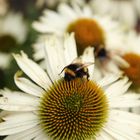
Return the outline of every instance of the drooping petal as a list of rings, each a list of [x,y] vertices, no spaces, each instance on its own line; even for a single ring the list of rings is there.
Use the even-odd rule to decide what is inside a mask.
[[[45,71],[42,70],[39,65],[38,65],[30,59],[28,58],[26,54],[22,52],[22,53],[23,54],[19,55],[14,54],[14,58],[15,58],[19,66],[24,72],[26,74],[36,83],[43,88],[47,90],[50,85],[52,84],[48,76],[45,72]]]
[[[41,128],[40,129],[39,125],[36,125],[35,127],[28,129],[22,132],[17,133],[12,135],[10,135],[3,140],[29,140],[34,139],[39,136],[43,134],[40,133],[42,133]],[[39,140],[44,140],[42,139],[41,139]]]
[[[2,118],[3,120],[0,124],[0,133],[1,137],[3,135],[8,135],[13,134],[24,131],[25,130],[32,128],[38,124],[38,120],[36,115],[31,112],[28,112],[20,113],[19,112],[17,113],[10,114],[10,112],[7,116],[3,116]]]
[[[21,73],[17,72],[14,77],[15,82],[17,86],[18,87],[23,91],[29,94],[39,97],[45,92],[43,89],[36,85],[28,79],[27,79],[23,77],[19,77],[20,75],[19,74]]]
[[[20,92],[16,91],[13,92],[7,89],[3,90],[1,90],[0,93],[0,95],[2,95],[0,98],[0,108],[4,110],[15,111],[28,111],[37,110],[37,107],[39,102],[37,97],[30,95]]]

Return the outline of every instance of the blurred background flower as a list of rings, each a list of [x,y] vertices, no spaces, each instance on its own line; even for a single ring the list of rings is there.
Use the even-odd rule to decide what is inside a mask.
[[[136,27],[140,17],[140,0],[104,0],[104,2],[101,1],[103,0],[91,0],[90,3],[92,5],[93,9],[93,11],[103,15],[109,14],[110,15],[115,19],[120,21],[120,22],[124,23],[126,28],[128,29],[129,28],[134,28]]]

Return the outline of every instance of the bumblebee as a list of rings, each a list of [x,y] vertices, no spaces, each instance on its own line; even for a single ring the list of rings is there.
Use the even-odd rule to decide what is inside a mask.
[[[108,57],[108,53],[105,47],[101,45],[100,47],[95,47],[94,51],[95,57],[101,59],[99,60],[103,60],[107,58]]]
[[[68,65],[65,67],[64,68],[61,73],[64,71],[64,78],[66,81],[70,81],[75,79],[76,78],[86,78],[88,81],[89,77],[89,74],[87,66],[94,64],[92,63],[84,63],[76,62],[74,63],[70,63],[72,64]]]

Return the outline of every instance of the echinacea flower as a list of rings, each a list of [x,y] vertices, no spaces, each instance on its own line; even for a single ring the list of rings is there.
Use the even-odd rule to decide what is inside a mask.
[[[140,73],[140,51],[139,47],[140,41],[140,35],[139,35],[133,30],[130,31],[125,35],[124,40],[124,46],[120,48],[121,47],[115,48],[113,49],[117,49],[120,53],[120,55],[129,65],[129,67],[126,67],[121,69],[124,73],[132,82],[132,87],[133,85],[136,89],[136,87],[140,87],[140,75],[139,77]]]
[[[3,69],[7,68],[9,65],[12,58],[10,52],[15,46],[16,48],[18,44],[22,44],[25,41],[27,33],[27,27],[26,23],[23,18],[21,14],[17,13],[10,12],[5,15],[6,16],[1,16],[0,19],[0,67]]]
[[[26,54],[22,52],[21,55],[13,54],[20,68],[31,80],[21,76],[19,72],[15,76],[15,84],[24,92],[15,91],[11,91],[7,89],[0,91],[1,96],[0,99],[0,108],[3,110],[0,114],[0,135],[8,135],[4,140],[32,140],[30,139],[39,140],[89,140],[87,139],[96,140],[111,140],[115,139],[120,140],[139,140],[140,124],[139,126],[140,116],[135,114],[119,110],[118,108],[123,108],[133,106],[140,106],[139,95],[127,93],[127,90],[130,85],[127,78],[119,79],[114,75],[104,78],[100,81],[97,82],[93,81],[93,66],[89,66],[89,72],[90,76],[89,79],[75,77],[75,79],[69,81],[65,80],[60,73],[64,67],[71,63],[71,61],[77,57],[76,45],[72,34],[69,38],[67,35],[63,46],[57,46],[53,39],[46,42],[46,60],[47,72],[40,68],[40,66],[28,58]],[[81,58],[83,62],[89,62],[94,61],[93,52],[92,54],[93,48],[87,48]]]
[[[92,9],[90,9],[90,7],[86,5],[82,7],[82,10],[77,4],[73,4],[72,8],[66,4],[62,3],[58,6],[58,10],[57,12],[47,9],[44,11],[44,15],[40,18],[40,20],[33,23],[33,27],[38,31],[41,33],[46,34],[54,34],[58,36],[59,37],[63,37],[65,33],[69,33],[74,32],[78,51],[78,54],[82,54],[82,53],[86,47],[91,46],[95,47],[95,51],[101,50],[99,49],[102,48],[106,48],[110,46],[119,46],[123,44],[121,44],[122,36],[122,32],[121,28],[118,23],[114,21],[108,16],[100,16],[92,13]]]
[[[74,2],[75,3],[79,3],[77,4],[81,5],[85,4],[85,0],[70,0],[72,1],[66,0],[36,0],[36,6],[39,8],[43,7],[44,5],[48,8],[49,8],[53,9],[57,7],[58,4],[63,2],[68,3]]]
[[[124,24],[126,25],[123,25],[129,29],[135,28],[137,24],[138,20],[138,19],[140,16],[140,1],[138,0],[104,0],[104,2],[101,1],[103,0],[91,0],[90,2],[90,6],[91,4],[94,12],[99,14],[104,15],[108,14],[112,16],[113,18],[118,20]]]
[[[104,69],[105,71],[105,72],[101,72],[101,75],[106,75],[106,72],[106,71],[113,73],[116,71],[118,72],[116,73],[120,73],[120,69],[118,69],[118,65],[122,65],[126,67],[128,66],[128,65],[114,50],[114,48],[121,47],[125,44],[121,43],[123,42],[124,33],[123,30],[119,24],[119,23],[111,19],[111,17],[105,16],[100,16],[92,13],[92,9],[90,9],[90,7],[86,5],[81,8],[75,4],[71,7],[66,4],[63,3],[58,6],[58,12],[56,12],[49,10],[44,11],[44,15],[40,18],[40,20],[33,23],[33,27],[38,31],[42,33],[41,39],[43,35],[51,36],[50,35],[54,34],[63,39],[64,34],[68,32],[70,32],[68,33],[74,32],[77,46],[78,53],[80,56],[86,47],[90,46],[94,47],[94,50],[97,64],[95,65],[99,67],[100,70],[100,64],[103,71]],[[38,41],[34,46],[35,54],[35,60],[39,60],[43,58],[43,53],[44,49],[42,49],[44,45],[42,41]],[[99,59],[99,63],[98,65],[98,61]]]

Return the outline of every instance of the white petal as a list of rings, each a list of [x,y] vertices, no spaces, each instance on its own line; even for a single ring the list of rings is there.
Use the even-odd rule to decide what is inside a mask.
[[[132,3],[133,1],[132,2],[126,1],[122,1],[122,4],[120,4],[120,8],[121,14],[119,17],[121,21],[123,21],[125,25],[126,25],[130,28],[134,28],[136,26],[137,18],[137,14],[134,12],[136,12],[135,9],[136,11],[135,6],[134,8]],[[127,16],[128,15],[130,16]]]
[[[10,111],[33,111],[38,109],[33,106],[25,105],[20,105],[6,104],[0,104],[0,109]]]
[[[47,9],[44,13],[46,15],[42,16],[44,17],[44,22],[48,23],[46,22],[50,23],[50,26],[55,28],[57,30],[58,29],[59,30],[60,29],[65,30],[62,28],[64,28],[66,23],[65,20],[66,20],[65,17],[64,17],[57,12],[53,11]],[[47,25],[46,23],[46,28],[48,28]],[[42,21],[43,23],[43,20]],[[54,22],[55,21],[57,22]]]
[[[25,130],[33,127],[37,125],[38,123],[38,121],[37,116],[32,113],[18,113],[16,114],[17,113],[7,116],[3,117],[3,119],[4,121],[0,123],[0,135],[8,135],[13,134],[24,131]]]
[[[118,76],[114,74],[115,75],[109,74],[107,75],[98,82],[98,84],[103,87],[104,87],[114,82],[119,79],[119,76]]]
[[[93,15],[91,10],[89,6],[87,5],[83,7],[83,16],[86,17],[92,17],[92,15]]]
[[[128,89],[131,83],[129,81],[128,83],[128,78],[124,77],[124,78],[114,83],[108,87],[105,91],[106,95],[107,93],[108,98],[112,99],[110,98],[116,98],[116,97],[121,95],[125,93]]]
[[[72,8],[69,8],[71,7],[66,4],[63,3],[59,5],[58,9],[59,13],[63,14],[62,15],[67,17],[71,19],[76,19],[77,17],[77,16],[75,12]]]
[[[114,137],[113,137],[108,133],[104,130],[98,135],[100,136],[97,136],[97,140],[115,140]]]
[[[27,79],[23,77],[19,77],[20,75],[18,74],[21,74],[17,72],[14,77],[15,82],[17,86],[18,87],[23,91],[29,94],[39,97],[45,92],[43,89],[36,85],[34,83]]]
[[[54,81],[60,78],[59,73],[60,75],[60,73],[64,67],[66,63],[65,64],[64,54],[64,50],[62,42],[55,37],[53,36],[52,38],[52,36],[46,40],[45,49],[46,56],[45,54],[46,61],[46,65],[47,69],[46,67],[48,73],[50,76],[52,80],[53,81]]]
[[[111,116],[105,128],[104,129],[104,130],[117,139],[122,140],[139,140],[139,137],[136,132],[137,132],[133,126],[127,123],[121,123],[115,119],[114,121]],[[119,118],[120,120],[122,119],[120,118]],[[138,121],[137,123],[139,123]]]
[[[122,108],[123,107],[127,108],[125,107],[135,107],[139,106],[140,108],[140,99],[139,101],[140,95],[138,94],[128,94],[127,92],[127,94],[114,98],[111,100],[110,101],[110,105],[113,109],[113,107],[116,108],[116,107],[120,108],[121,107]]]
[[[77,58],[77,54],[76,43],[74,38],[74,34],[73,33],[69,35],[67,33],[64,40],[64,50],[66,63],[67,65],[71,63],[72,63],[73,60]]]
[[[43,133],[41,133],[41,134],[37,136],[34,140],[53,140],[49,138],[51,137],[49,137]]]
[[[117,64],[119,67],[124,68],[128,68],[130,66],[129,63],[128,63],[122,58],[116,55],[115,54],[112,58]]]
[[[35,113],[31,112],[13,112],[15,111],[11,112],[7,111],[2,111],[0,114],[2,118],[4,121],[14,122],[18,121],[16,122],[22,122],[30,120],[35,120],[33,119],[37,120],[37,115]]]
[[[110,114],[109,118],[110,116],[110,120],[116,122],[121,125],[126,125],[126,127],[129,127],[129,125],[131,129],[133,130],[130,130],[136,133],[139,133],[140,131],[140,124],[139,126],[140,122],[140,115],[132,113],[126,111],[118,110],[112,109],[114,110],[111,110]]]
[[[86,48],[82,56],[82,61],[85,63],[94,63],[95,59],[94,58],[94,51],[93,47],[90,47]],[[94,64],[90,65],[92,66],[88,66],[89,73],[90,75],[90,79],[93,79],[94,71]]]
[[[32,24],[33,28],[34,28],[38,31],[42,33],[54,33],[55,31],[56,30],[52,27],[50,27],[48,28],[45,23],[37,22],[38,21],[32,23],[34,24]]]
[[[37,97],[33,96],[20,92],[13,92],[7,89],[6,90],[2,90],[0,91],[0,95],[3,95],[0,98],[0,108],[5,110],[14,111],[22,111],[37,110],[37,107],[39,103],[39,99]]]
[[[12,59],[10,54],[8,53],[4,53],[0,52],[0,67],[4,69],[8,67],[10,63],[10,62]]]
[[[45,72],[41,69],[39,65],[38,65],[30,59],[28,58],[26,54],[22,52],[22,55],[14,55],[15,58],[19,66],[24,72],[25,73],[36,83],[43,88],[47,90],[51,84],[51,82],[49,78]]]
[[[30,129],[28,129],[22,132],[15,134],[9,136],[4,139],[5,140],[29,140],[33,139],[38,136],[42,134],[41,133],[40,131],[41,131],[39,126],[38,125]],[[41,138],[40,140],[42,140]]]

